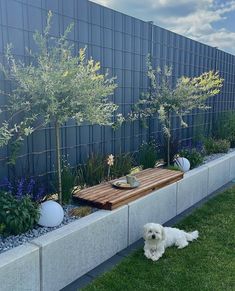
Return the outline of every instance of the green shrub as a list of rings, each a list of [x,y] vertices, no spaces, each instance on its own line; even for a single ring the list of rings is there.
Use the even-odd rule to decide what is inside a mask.
[[[3,227],[2,231],[4,235],[17,235],[25,232],[33,228],[37,224],[39,217],[39,205],[33,201],[29,196],[25,196],[20,199],[18,199],[11,194],[6,192],[0,192],[0,220]]]
[[[113,178],[117,178],[129,174],[134,164],[132,156],[129,154],[122,154],[114,157],[114,163],[112,167],[111,165],[111,177]]]
[[[0,223],[0,235],[4,233],[5,225],[6,224]]]
[[[83,187],[86,186],[93,186],[98,184],[102,182],[107,176],[107,165],[105,160],[102,156],[94,154],[87,160],[86,164],[85,164],[78,166],[76,180],[77,184]]]
[[[171,170],[177,171],[181,171],[179,167],[174,165],[170,165],[166,167],[166,169]]]
[[[152,142],[142,144],[139,149],[139,162],[143,169],[152,168],[154,168],[157,160],[157,146],[155,142],[154,141],[150,141]]]
[[[192,169],[198,166],[203,163],[203,157],[202,153],[201,153],[194,148],[192,149],[185,149],[181,150],[179,154],[180,156],[185,158],[189,160],[190,162],[190,168]]]
[[[213,136],[217,139],[226,139],[230,141],[232,147],[235,147],[235,112],[229,111],[230,112],[221,113],[218,117],[216,121],[213,126]]]
[[[230,147],[230,142],[228,140],[222,139],[217,140],[212,138],[207,138],[209,139],[205,139],[204,144],[205,150],[207,155],[213,154],[216,153],[227,153]]]
[[[71,169],[70,166],[67,161],[64,161],[62,165],[61,177],[62,183],[62,203],[64,204],[69,204],[72,198],[72,192],[75,185],[75,182],[76,176]]]

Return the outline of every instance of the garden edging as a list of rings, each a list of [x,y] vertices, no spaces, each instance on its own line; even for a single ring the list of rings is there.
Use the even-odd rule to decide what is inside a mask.
[[[235,178],[235,152],[233,152],[190,171],[185,174],[183,179],[128,204],[113,211],[109,211],[101,210],[42,236],[23,246],[17,247],[4,253],[0,254],[0,273],[1,291],[7,291],[12,290],[16,291],[29,290],[55,291],[59,290],[86,273],[131,244],[138,240],[142,235],[142,228],[144,224],[150,221],[164,223],[171,219]]]
[[[28,242],[27,244],[19,246],[0,254],[0,291],[25,291],[27,290],[38,291],[40,290],[40,264],[39,247],[36,246]]]

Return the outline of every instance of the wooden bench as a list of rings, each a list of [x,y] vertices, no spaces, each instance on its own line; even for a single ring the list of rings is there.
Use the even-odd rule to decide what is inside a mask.
[[[174,171],[165,169],[157,168],[152,169],[147,169],[135,174],[136,177],[140,183],[140,186],[134,189],[118,189],[113,187],[112,184],[113,181],[107,182],[91,187],[82,190],[78,190],[74,193],[73,197],[81,202],[86,203],[95,207],[108,210],[112,210],[116,208],[126,204],[130,202],[146,195],[154,191],[179,180],[183,178],[183,173],[179,171]]]

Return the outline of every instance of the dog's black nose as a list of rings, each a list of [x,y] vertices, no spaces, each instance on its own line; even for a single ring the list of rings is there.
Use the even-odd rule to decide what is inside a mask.
[[[152,239],[155,239],[156,237],[154,233],[152,236]]]

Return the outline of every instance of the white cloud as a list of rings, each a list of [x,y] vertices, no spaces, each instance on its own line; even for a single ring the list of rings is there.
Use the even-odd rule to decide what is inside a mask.
[[[170,30],[202,42],[229,52],[235,54],[235,32],[231,31],[222,27],[215,29],[213,24],[219,24],[227,18],[229,12],[235,11],[235,0],[231,0],[221,3],[217,0],[144,0],[93,0],[93,1],[141,19],[147,21],[153,20],[155,24]]]

